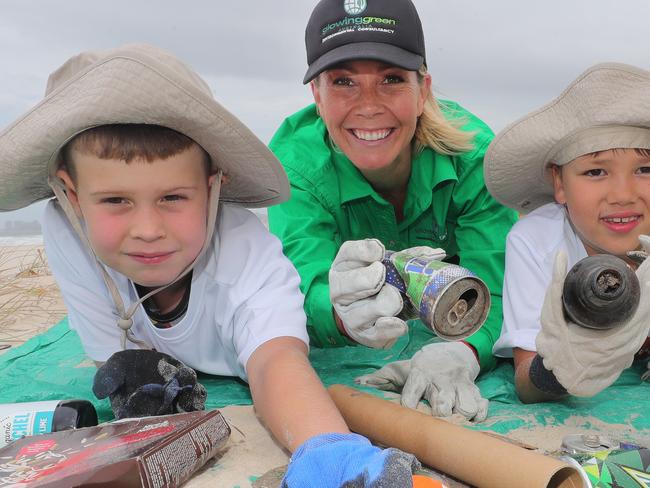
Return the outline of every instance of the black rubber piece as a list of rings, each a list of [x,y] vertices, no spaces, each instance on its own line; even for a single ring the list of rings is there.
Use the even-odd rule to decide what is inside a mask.
[[[583,327],[598,329],[610,329],[627,322],[637,309],[640,297],[640,288],[638,279],[634,271],[626,262],[615,256],[603,254],[599,254],[582,259],[571,268],[565,278],[562,297],[565,314],[573,322]]]

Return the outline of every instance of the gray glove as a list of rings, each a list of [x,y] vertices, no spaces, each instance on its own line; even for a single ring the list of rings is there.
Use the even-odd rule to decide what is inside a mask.
[[[398,289],[386,283],[386,269],[382,261],[385,255],[385,249],[382,243],[375,238],[356,241],[346,241],[341,247],[329,271],[330,300],[348,335],[357,342],[373,348],[390,348],[399,337],[407,333],[408,327],[404,320],[396,316],[403,310],[403,299]],[[403,254],[408,257],[423,257],[430,260],[443,260],[446,255],[443,249],[421,246],[398,251],[395,255]]]
[[[487,417],[488,401],[482,397],[478,388],[474,383],[480,371],[480,367],[471,349],[466,344],[455,342],[427,344],[409,360],[393,362],[372,373],[355,378],[356,383],[384,390],[401,392],[401,404],[410,408],[416,408],[420,399],[424,397],[430,402],[433,416],[449,416],[453,413],[459,413],[469,420],[482,421]]]
[[[374,348],[390,348],[399,337],[407,333],[408,328],[405,322],[396,316],[401,310],[404,303],[398,289],[385,284],[385,268],[381,261],[386,253],[382,243],[376,239],[366,239],[364,240],[344,242],[334,260],[329,273],[330,296],[333,307],[350,337],[358,343]]]
[[[636,272],[641,288],[640,302],[635,313],[628,322],[610,330],[599,330],[584,328],[566,320],[563,310],[562,299],[563,284],[567,269],[567,259],[565,253],[561,252],[556,256],[552,281],[547,291],[541,313],[541,329],[536,339],[537,352],[543,359],[544,366],[553,372],[558,381],[571,394],[577,396],[593,396],[612,384],[619,376],[621,372],[632,364],[635,354],[643,344],[650,328],[650,260],[645,260]],[[642,244],[645,250],[645,243],[650,242],[646,239]]]

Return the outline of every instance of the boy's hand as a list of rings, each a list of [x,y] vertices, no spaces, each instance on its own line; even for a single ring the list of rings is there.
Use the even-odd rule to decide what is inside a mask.
[[[355,378],[356,383],[391,391],[402,391],[401,404],[410,408],[416,408],[419,401],[423,396],[430,402],[433,416],[449,416],[453,413],[459,413],[469,420],[482,421],[487,417],[488,401],[482,397],[474,382],[480,371],[480,367],[473,352],[467,345],[455,342],[427,344],[409,360],[390,363],[374,373]]]
[[[280,488],[309,488],[317,486],[321,488],[339,488],[343,486],[353,486],[357,488],[404,487],[412,487],[412,473],[422,466],[414,456],[394,448],[381,449],[372,445],[365,437],[355,434],[328,433],[316,436],[306,441],[294,452]]]
[[[544,367],[552,371],[559,382],[571,394],[577,396],[593,396],[612,384],[617,379],[621,372],[632,364],[635,354],[643,344],[650,328],[650,260],[645,260],[636,272],[641,288],[640,301],[636,312],[627,322],[610,330],[599,330],[584,328],[566,320],[563,309],[562,298],[563,285],[567,270],[567,259],[565,254],[561,252],[556,256],[552,281],[546,294],[541,314],[541,330],[536,339],[537,352],[543,359]]]
[[[329,272],[330,298],[334,309],[350,338],[359,343],[374,348],[390,348],[399,337],[407,333],[408,329],[407,324],[395,316],[401,311],[403,304],[402,297],[397,289],[385,283],[385,268],[381,261],[384,257],[385,249],[382,243],[375,238],[356,241],[345,241],[336,256]]]

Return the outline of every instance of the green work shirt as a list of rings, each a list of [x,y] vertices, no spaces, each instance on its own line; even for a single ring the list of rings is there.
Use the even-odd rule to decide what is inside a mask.
[[[331,146],[325,125],[312,105],[287,118],[273,137],[269,146],[283,164],[291,184],[291,197],[287,202],[268,208],[270,230],[282,240],[285,254],[290,258],[300,274],[310,337],[316,346],[347,345],[347,341],[336,327],[329,295],[328,272],[338,250],[343,241],[377,237],[389,250],[400,250],[415,246],[442,247],[451,260],[471,270],[484,280],[491,292],[492,306],[484,327],[466,340],[477,350],[482,369],[493,367],[492,346],[499,336],[502,322],[501,296],[504,267],[504,251],[506,234],[516,219],[516,214],[496,202],[487,191],[483,177],[483,156],[494,134],[482,121],[452,102],[442,102],[445,115],[463,118],[463,130],[475,132],[474,149],[457,156],[442,155],[427,148],[414,156],[404,208],[404,219],[398,223],[392,205],[382,198],[344,154]]]

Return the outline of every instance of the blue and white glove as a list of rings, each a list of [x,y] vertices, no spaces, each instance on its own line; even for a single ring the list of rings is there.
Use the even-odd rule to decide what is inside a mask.
[[[316,486],[320,488],[339,488],[346,486],[357,488],[373,488],[412,487],[412,473],[422,467],[414,456],[394,448],[381,449],[372,445],[368,439],[358,434],[327,433],[310,438],[294,452],[280,488],[310,488]]]

